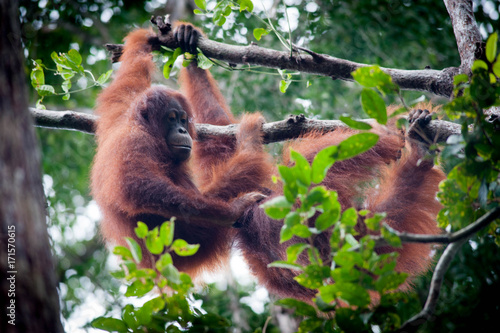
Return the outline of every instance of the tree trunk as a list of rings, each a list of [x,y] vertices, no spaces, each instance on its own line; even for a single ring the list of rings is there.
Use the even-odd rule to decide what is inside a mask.
[[[56,281],[46,224],[44,205],[44,197],[41,178],[40,155],[28,107],[21,43],[21,36],[17,1],[0,0],[0,294],[0,332],[63,332],[60,320],[59,300],[56,287]]]

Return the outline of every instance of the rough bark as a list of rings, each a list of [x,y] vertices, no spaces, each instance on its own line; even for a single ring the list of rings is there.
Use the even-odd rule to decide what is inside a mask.
[[[293,116],[284,120],[263,124],[264,142],[265,144],[284,141],[296,138],[305,133],[313,131],[328,132],[347,127],[341,120],[321,120],[309,119],[302,116]],[[70,111],[53,111],[41,110],[30,108],[32,114],[35,120],[36,126],[58,129],[71,130],[75,130],[90,134],[94,134],[94,123],[98,118],[94,115]],[[456,134],[460,134],[461,126],[452,122],[437,120],[433,120],[424,130],[423,134],[428,138],[434,142],[445,142],[450,135]],[[207,124],[196,124],[197,141],[202,141],[209,137],[234,137],[238,130],[238,125],[218,126]],[[369,124],[375,124],[375,120],[371,119],[362,120]]]
[[[0,1],[0,190],[0,306],[2,310],[0,322],[0,331],[5,333],[16,332],[63,332],[60,320],[59,301],[56,286],[57,284],[47,232],[40,164],[40,155],[33,127],[33,122],[29,114],[21,48],[18,6],[17,1]]]
[[[255,42],[247,46],[231,45],[214,41],[204,38],[200,38],[198,46],[205,56],[235,65],[235,64],[260,66],[311,74],[326,76],[336,79],[351,81],[353,80],[351,73],[360,67],[371,66],[368,64],[362,64],[324,54],[319,54],[303,48],[295,48],[292,54],[288,51],[280,51],[259,47]],[[452,67],[441,70],[406,70],[386,68],[380,68],[392,77],[393,81],[403,90],[413,90],[429,92],[442,96],[450,97],[453,90],[453,76],[459,73],[459,68]],[[172,36],[170,22],[164,23],[162,18],[156,18],[152,20],[160,29],[157,38],[150,39],[154,49],[161,50],[161,45],[173,49],[179,46]],[[120,57],[123,46],[119,44],[106,44],[107,49],[112,52],[112,59],[115,63]]]
[[[445,5],[450,16],[461,60],[460,71],[462,73],[471,74],[471,67],[475,59],[481,57],[482,47],[482,39],[477,25],[475,19],[473,11],[473,2],[469,0],[444,0]]]

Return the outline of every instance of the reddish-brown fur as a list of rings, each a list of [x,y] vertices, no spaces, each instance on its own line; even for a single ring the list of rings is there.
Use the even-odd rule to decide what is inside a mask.
[[[336,190],[343,209],[350,207],[367,208],[374,212],[387,212],[386,222],[396,230],[425,234],[438,234],[440,230],[434,221],[440,206],[435,197],[439,183],[445,175],[430,162],[417,163],[422,157],[419,149],[410,144],[407,152],[401,152],[405,143],[398,130],[392,127],[374,129],[381,136],[376,146],[367,152],[348,160],[335,163],[329,171],[323,184],[330,190]],[[297,273],[286,269],[267,267],[271,262],[286,259],[286,247],[302,240],[295,238],[283,244],[279,243],[282,221],[271,220],[256,203],[247,210],[240,220],[243,227],[236,232],[237,243],[252,271],[261,283],[272,293],[282,297],[292,297],[308,301],[316,292],[301,286],[293,279]],[[216,84],[208,72],[191,65],[181,71],[181,83],[186,96],[192,104],[196,122],[223,125],[234,123],[234,119],[219,92]],[[229,158],[234,151],[234,142],[213,139],[199,144],[195,154],[197,165],[204,166],[197,175],[206,190],[208,183],[218,183],[217,178],[225,176],[215,170],[214,166]],[[230,198],[242,184],[247,184],[246,191],[260,189],[267,192],[270,199],[283,193],[269,181],[275,170],[269,165],[261,150],[248,157],[248,169],[240,170],[246,181],[234,185],[234,192],[230,191],[230,183],[226,188],[228,192],[221,197]],[[337,144],[356,132],[346,129],[328,133],[310,133],[289,144],[285,151],[291,148],[303,154],[310,162],[321,149]],[[414,276],[425,271],[430,263],[431,246],[423,244],[406,244],[399,251],[397,270],[407,272]],[[328,232],[316,237],[315,244],[324,258],[328,257],[330,250]],[[379,184],[376,189],[366,190],[366,183],[379,179]],[[367,233],[362,221],[357,227],[362,235]],[[290,164],[289,157],[285,153],[284,164]],[[387,248],[379,252],[393,251]],[[307,263],[307,259],[303,258],[302,263]]]
[[[270,181],[270,177],[275,171],[266,153],[262,151],[260,128],[262,120],[259,114],[244,116],[236,140],[210,139],[195,143],[191,170],[186,163],[177,164],[172,161],[168,149],[155,133],[155,129],[144,125],[141,110],[155,110],[150,117],[161,111],[161,104],[174,98],[190,115],[192,110],[196,122],[223,125],[236,123],[209,72],[199,69],[194,63],[182,70],[181,79],[185,97],[176,92],[157,87],[149,88],[153,69],[147,31],[141,30],[128,36],[121,68],[114,82],[100,95],[99,102],[98,149],[92,174],[93,193],[103,212],[102,232],[106,239],[122,244],[124,236],[132,236],[136,221],[145,218],[150,225],[157,225],[172,216],[177,216],[176,236],[201,245],[199,253],[193,257],[174,259],[178,268],[193,274],[205,268],[216,268],[226,257],[231,244],[235,238],[252,271],[269,291],[280,296],[308,300],[315,292],[302,287],[293,279],[297,274],[289,270],[266,267],[270,262],[286,259],[285,248],[300,240],[295,238],[283,244],[278,243],[282,221],[272,220],[254,203],[239,220],[243,228],[236,230],[216,225],[217,219],[227,219],[228,202],[242,193],[259,190],[269,195],[269,199],[282,193]],[[373,149],[352,159],[336,163],[327,174],[324,184],[328,189],[337,190],[343,209],[354,206],[358,208],[365,207],[375,212],[385,211],[388,215],[387,222],[396,230],[432,234],[440,233],[434,219],[440,207],[435,198],[439,181],[444,178],[443,173],[427,162],[417,163],[422,157],[419,149],[411,149],[401,155],[403,141],[399,135],[381,128],[376,130],[381,139]],[[350,130],[339,130],[328,134],[310,133],[288,145],[311,161],[319,150],[340,142],[354,133]],[[406,244],[400,251],[397,269],[415,275],[425,270],[430,262],[430,247],[426,245]],[[329,237],[326,233],[316,238],[315,244],[326,259],[329,253]],[[367,191],[364,183],[379,179],[379,187]],[[361,222],[358,227],[361,234],[367,233]],[[192,169],[198,186],[190,179]],[[283,162],[290,164],[286,155]],[[146,264],[153,263],[150,257]]]
[[[148,40],[154,35],[149,30],[137,30],[127,35],[121,66],[114,81],[99,96],[96,112],[100,117],[96,131],[98,147],[93,166],[91,180],[92,193],[103,214],[101,229],[104,238],[111,243],[125,245],[124,237],[135,237],[134,229],[139,221],[145,222],[152,228],[171,218],[176,217],[175,237],[184,239],[190,243],[197,243],[201,245],[197,254],[191,257],[174,257],[174,264],[181,270],[194,275],[205,269],[215,269],[227,259],[232,239],[230,226],[240,216],[244,209],[257,199],[243,194],[248,187],[244,184],[245,176],[253,176],[245,160],[261,147],[260,141],[253,138],[259,137],[261,122],[259,116],[249,116],[243,120],[245,126],[239,131],[238,141],[231,143],[237,151],[225,160],[226,164],[211,165],[221,176],[214,178],[217,183],[205,182],[206,190],[199,191],[191,176],[192,171],[188,163],[175,160],[162,134],[162,120],[169,108],[183,109],[192,118],[192,111],[187,99],[178,92],[159,86],[151,87],[151,77],[155,69]],[[210,108],[211,99],[217,97],[218,91],[214,92],[215,97],[207,89],[196,103]],[[145,256],[141,265],[150,267],[154,264],[152,256]],[[191,120],[187,131],[194,137],[194,126]],[[192,167],[196,173],[205,166],[197,165],[195,160]],[[264,174],[256,167],[255,176]]]

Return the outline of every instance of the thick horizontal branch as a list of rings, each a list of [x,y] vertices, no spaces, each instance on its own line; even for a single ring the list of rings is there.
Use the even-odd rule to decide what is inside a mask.
[[[263,125],[264,143],[270,143],[284,141],[299,137],[301,134],[313,131],[328,132],[347,127],[344,123],[338,120],[317,120],[305,118],[304,116],[292,116],[287,119],[275,122],[267,123]],[[69,130],[75,130],[91,134],[94,133],[95,123],[98,117],[94,115],[70,111],[55,111],[41,110],[30,108],[31,113],[35,120],[36,126],[58,129]],[[448,137],[453,134],[459,134],[461,129],[460,125],[446,121],[434,120],[425,128],[425,133],[428,138],[433,138],[433,142],[445,142]],[[238,125],[218,126],[206,124],[196,124],[197,140],[202,141],[208,137],[234,137],[238,130]],[[370,124],[374,124],[375,120],[363,120]]]
[[[58,111],[42,110],[34,108],[30,108],[30,111],[35,121],[36,126],[41,127],[53,128],[65,130],[73,130],[80,131],[85,133],[92,134],[95,132],[95,123],[98,117],[94,115],[85,113],[70,111]]]
[[[210,40],[202,37],[198,44],[199,49],[208,57],[232,64],[251,65],[299,72],[331,77],[331,78],[352,81],[351,73],[361,67],[371,66],[367,64],[357,63],[323,54],[319,54],[302,48],[296,48],[292,55],[288,52],[269,49],[257,46],[254,42],[247,46],[231,45]],[[441,70],[433,70],[429,69],[419,70],[406,70],[386,68],[380,68],[392,77],[393,81],[403,90],[415,90],[429,92],[449,98],[452,94],[453,88],[453,76],[459,73],[459,68],[451,67]],[[150,40],[156,50],[163,46],[174,49],[179,46],[174,39],[160,34],[159,38]],[[106,44],[108,50],[112,52],[112,60],[117,62],[124,46],[119,44]]]

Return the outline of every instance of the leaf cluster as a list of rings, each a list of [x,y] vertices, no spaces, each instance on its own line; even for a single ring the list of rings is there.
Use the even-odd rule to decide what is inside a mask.
[[[486,59],[474,61],[471,78],[464,74],[455,77],[454,100],[445,106],[445,110],[449,118],[458,121],[462,126],[461,134],[452,136],[448,140],[441,156],[451,170],[448,175],[448,179],[440,185],[441,189],[438,195],[441,202],[445,207],[439,214],[438,221],[441,227],[445,228],[449,226],[455,231],[468,225],[486,212],[498,206],[500,202],[500,123],[497,115],[489,116],[485,110],[492,107],[500,107],[500,61],[497,50],[498,34],[494,33],[488,39],[486,45]],[[490,225],[489,233],[498,239],[499,220]]]
[[[393,253],[378,255],[375,250],[376,244],[373,236],[368,235],[361,237],[354,226],[362,219],[372,234],[380,233],[387,243],[395,247],[402,246],[399,238],[381,225],[385,214],[372,214],[365,210],[357,212],[355,208],[342,209],[336,191],[330,191],[321,185],[327,174],[329,169],[334,163],[354,157],[372,148],[378,142],[378,134],[363,132],[354,135],[334,146],[320,150],[311,163],[302,155],[294,151],[289,152],[294,166],[278,166],[284,194],[261,205],[268,216],[274,219],[283,219],[283,226],[281,232],[281,243],[296,238],[303,240],[287,247],[287,260],[274,262],[270,266],[296,270],[301,273],[294,279],[303,286],[318,291],[313,305],[293,299],[280,300],[278,304],[295,310],[295,314],[306,317],[300,324],[299,332],[333,332],[339,329],[348,332],[358,332],[369,331],[372,325],[377,325],[385,330],[398,327],[402,320],[395,310],[390,308],[401,295],[394,292],[406,279],[407,274],[395,272],[397,254]],[[381,93],[398,90],[387,75],[377,67],[370,67],[353,74],[360,83],[368,87],[364,90],[371,98],[361,98],[366,111],[382,124],[387,123],[387,114],[384,101],[371,87],[377,87]],[[316,239],[320,234],[326,234],[330,241],[330,255],[326,258],[321,256],[314,244]],[[328,313],[335,310],[335,318],[326,320],[321,312]],[[381,298],[379,308],[373,308],[373,297]],[[345,121],[357,129],[361,127],[357,122]],[[380,308],[384,308],[384,315],[380,316]]]
[[[78,51],[74,49],[70,49],[67,53],[60,53],[52,52],[51,57],[56,66],[56,70],[48,68],[40,59],[33,60],[33,65],[30,76],[32,87],[37,91],[39,98],[36,104],[36,108],[44,110],[45,107],[42,103],[45,96],[61,95],[63,100],[70,100],[71,93],[83,90],[83,89],[70,91],[73,84],[81,78],[90,79],[91,85],[83,88],[88,89],[95,86],[102,86],[108,81],[112,73],[112,69],[100,75],[96,80],[93,73],[82,66],[82,57]],[[54,75],[60,76],[63,81],[60,86],[62,92],[57,92],[53,85],[49,85],[45,83],[45,70],[54,72]]]
[[[113,253],[121,257],[120,269],[112,274],[115,278],[124,279],[127,284],[126,297],[135,297],[142,298],[154,292],[157,296],[147,301],[140,307],[129,304],[123,308],[120,319],[109,317],[99,317],[92,321],[92,327],[111,332],[172,332],[225,331],[229,324],[227,320],[217,314],[203,312],[190,304],[188,296],[193,284],[188,274],[178,271],[174,265],[171,253],[181,256],[190,256],[195,254],[199,248],[198,244],[192,245],[181,239],[174,239],[175,217],[150,231],[145,223],[139,222],[135,232],[137,237],[144,242],[149,255],[156,255],[155,269],[145,268],[138,268],[143,256],[142,248],[134,238],[126,238],[127,246],[115,246]]]

